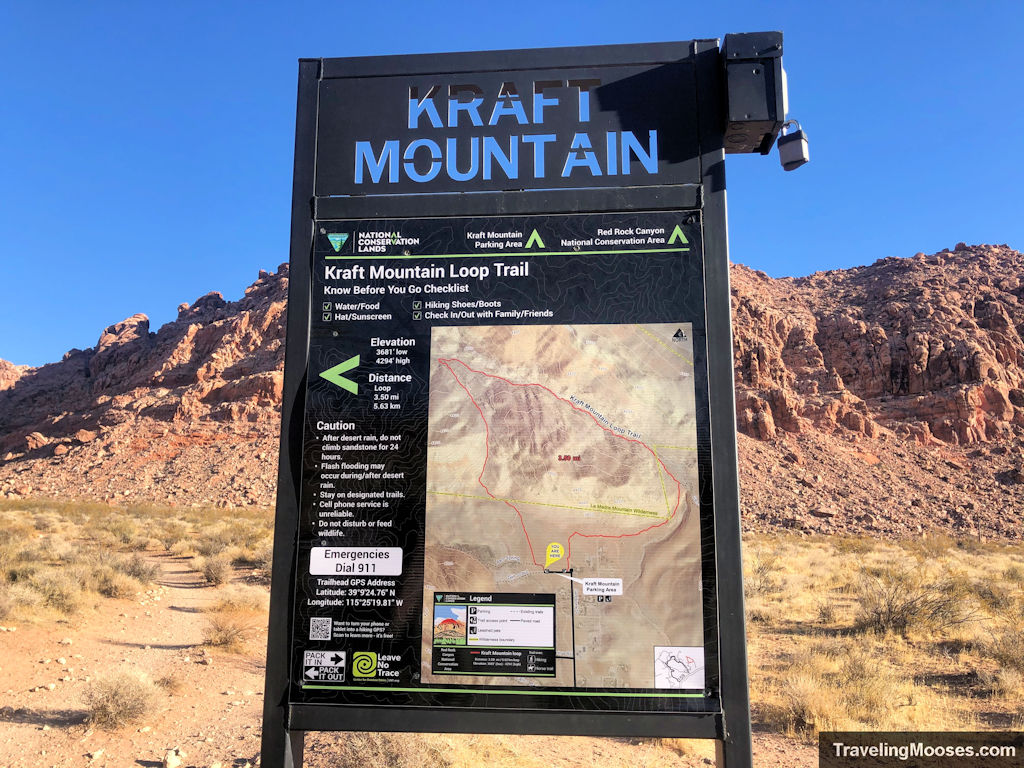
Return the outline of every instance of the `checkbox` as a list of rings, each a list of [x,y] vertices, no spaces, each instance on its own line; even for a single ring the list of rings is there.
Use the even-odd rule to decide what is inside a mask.
[[[422,312],[416,311],[415,311],[411,314],[413,314],[413,319],[416,320],[420,320],[422,317]]]
[[[323,305],[323,310],[324,312],[328,312],[332,310],[332,306],[331,302],[324,302]]]
[[[422,309],[422,301],[413,301],[412,307],[415,311],[416,310]]]
[[[332,317],[331,313],[324,313],[323,316],[323,320],[325,321],[329,321],[333,318]]]

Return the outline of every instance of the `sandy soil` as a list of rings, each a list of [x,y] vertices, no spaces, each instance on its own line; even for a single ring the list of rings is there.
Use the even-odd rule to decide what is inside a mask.
[[[150,556],[163,570],[154,587],[132,600],[104,599],[74,618],[35,623],[8,623],[0,637],[0,768],[37,768],[73,766],[162,768],[167,750],[179,749],[185,766],[235,768],[258,765],[264,662],[265,632],[260,627],[244,652],[234,653],[203,647],[204,609],[219,593],[188,566],[190,560],[165,554]],[[649,740],[645,742],[580,737],[419,735],[378,736],[319,733],[306,735],[306,768],[326,768],[352,764],[357,755],[361,767],[407,765],[441,748],[452,765],[479,765],[480,758],[497,765],[615,766],[699,768],[713,764],[711,743]],[[138,671],[155,681],[172,681],[160,689],[154,711],[142,721],[110,732],[89,726],[84,695],[89,682],[117,670]],[[772,734],[755,734],[755,763],[760,766],[784,765],[805,768],[817,765],[815,748]],[[246,574],[236,574],[235,581],[244,581]]]
[[[164,571],[152,589],[133,600],[104,599],[78,617],[49,624],[19,624],[15,632],[0,633],[0,766],[7,768],[35,768],[45,766],[162,766],[166,751],[175,747],[186,753],[185,765],[209,766],[219,761],[226,767],[254,762],[259,750],[259,732],[262,707],[264,631],[257,632],[250,653],[228,653],[202,648],[203,608],[217,592],[188,567],[188,560],[161,554],[154,557]],[[176,691],[160,690],[154,711],[145,720],[112,733],[89,727],[83,695],[90,680],[120,669],[141,671],[154,680],[170,678]]]

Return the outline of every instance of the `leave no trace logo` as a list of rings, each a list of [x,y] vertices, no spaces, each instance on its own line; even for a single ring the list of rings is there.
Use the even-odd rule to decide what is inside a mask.
[[[352,677],[372,677],[376,676],[378,665],[378,658],[375,652],[362,651],[352,653]]]

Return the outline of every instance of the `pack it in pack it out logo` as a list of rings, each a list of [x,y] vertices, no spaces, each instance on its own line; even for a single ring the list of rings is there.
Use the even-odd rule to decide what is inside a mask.
[[[386,655],[368,651],[352,652],[352,678],[375,679],[397,678],[400,670],[392,669],[392,665],[400,664],[401,657],[397,655]]]
[[[498,172],[511,181],[532,176],[534,181],[558,174],[563,178],[577,178],[630,175],[635,161],[643,172],[655,176],[658,172],[658,131],[647,130],[646,143],[632,131],[600,131],[594,136],[584,131],[561,135],[543,131],[508,135],[500,139],[494,136],[417,137],[404,144],[398,139],[385,140],[380,144],[367,140],[355,141],[354,183],[359,184],[397,183],[403,178],[420,183],[430,182],[442,174],[453,181],[491,180]],[[602,84],[597,78],[555,80],[541,80],[532,82],[532,98],[523,98],[514,82],[503,82],[492,96],[473,83],[447,86],[447,100],[435,100],[443,88],[435,84],[426,89],[410,86],[408,92],[407,128],[411,130],[496,127],[501,132],[507,127],[529,126],[542,127],[556,110],[573,110],[579,125],[591,120],[591,92]],[[552,94],[557,89],[567,89],[576,97],[568,99]]]

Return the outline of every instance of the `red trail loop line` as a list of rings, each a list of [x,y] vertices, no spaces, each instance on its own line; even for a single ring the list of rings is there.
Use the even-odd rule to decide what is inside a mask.
[[[544,385],[536,383],[517,383],[497,375],[474,369],[457,358],[438,358],[438,362],[449,370],[458,384],[466,393],[480,415],[485,427],[485,457],[477,481],[490,498],[505,504],[516,512],[523,530],[534,564],[539,566],[521,510],[512,502],[496,497],[483,481],[489,455],[490,433],[489,423],[483,410],[469,389],[452,367],[451,363],[457,363],[470,372],[502,381],[513,387],[534,387],[542,390],[574,410],[589,417],[598,427],[608,432],[615,437],[641,446],[648,451],[664,472],[676,484],[676,501],[671,513],[662,521],[632,533],[614,535],[610,534],[590,534],[577,531],[572,531],[567,540],[564,560],[567,565],[571,554],[571,541],[574,536],[585,538],[605,538],[618,539],[637,536],[667,524],[674,518],[681,502],[682,494],[682,485],[668,469],[654,450],[642,441],[620,435],[604,426],[588,411],[561,397]]]

